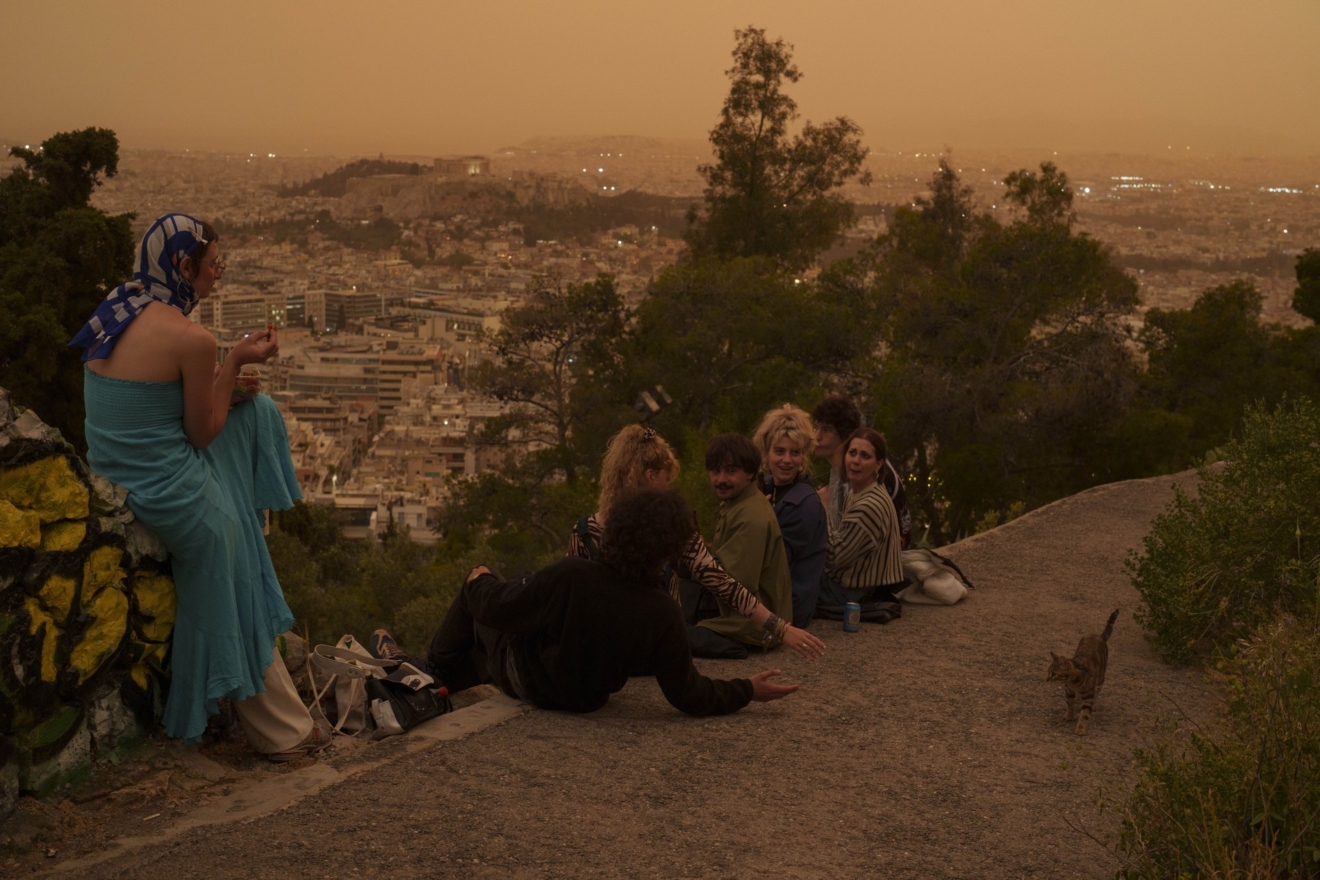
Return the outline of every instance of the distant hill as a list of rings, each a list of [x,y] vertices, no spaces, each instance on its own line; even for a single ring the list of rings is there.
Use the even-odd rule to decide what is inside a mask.
[[[701,138],[652,137],[623,135],[600,135],[596,136],[545,136],[530,138],[519,144],[500,148],[493,153],[493,157],[530,153],[545,153],[559,155],[604,155],[608,153],[619,154],[662,154],[688,156],[707,162],[711,154],[711,148],[708,140]]]
[[[419,175],[426,170],[423,165],[416,163],[385,160],[362,159],[345,165],[338,169],[298,185],[280,188],[279,195],[283,197],[314,195],[337,198],[345,194],[349,179],[389,174]]]
[[[525,244],[531,246],[539,239],[548,240],[575,239],[585,241],[589,237],[619,226],[633,225],[641,229],[653,226],[663,235],[672,238],[680,238],[687,226],[686,213],[692,200],[631,191],[612,197],[590,194],[588,204],[554,207],[534,204],[511,210],[509,216],[523,224]]]
[[[631,190],[606,196],[565,175],[520,172],[516,176],[482,175],[459,179],[438,179],[432,176],[378,176],[347,181],[347,191],[332,208],[336,220],[354,222],[382,216],[397,224],[427,218],[447,218],[460,214],[486,221],[515,221],[522,224],[527,245],[540,240],[589,240],[600,232],[633,224],[643,231],[652,227],[667,237],[677,237],[684,231],[690,199]]]

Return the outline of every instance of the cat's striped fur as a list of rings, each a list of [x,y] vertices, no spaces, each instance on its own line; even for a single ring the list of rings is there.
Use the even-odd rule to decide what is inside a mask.
[[[1062,657],[1050,651],[1052,661],[1046,681],[1060,680],[1064,681],[1064,692],[1067,703],[1066,720],[1077,718],[1076,734],[1085,735],[1096,696],[1104,682],[1108,656],[1107,643],[1119,613],[1117,608],[1109,618],[1101,635],[1089,635],[1082,638],[1072,658]],[[1081,701],[1080,713],[1075,712],[1075,703],[1079,697]]]

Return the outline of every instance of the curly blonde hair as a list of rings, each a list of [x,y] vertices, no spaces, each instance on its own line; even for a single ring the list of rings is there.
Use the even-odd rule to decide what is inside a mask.
[[[649,470],[667,471],[672,479],[679,473],[679,463],[668,443],[648,426],[634,424],[624,428],[608,441],[603,461],[596,517],[603,524],[608,511],[618,498],[627,491],[644,487],[645,474]]]
[[[781,438],[786,438],[801,447],[803,454],[803,463],[799,477],[809,471],[809,459],[814,449],[815,439],[810,417],[804,410],[790,403],[786,403],[767,412],[754,434],[753,441],[762,454],[761,472],[767,472],[766,459],[773,444]]]

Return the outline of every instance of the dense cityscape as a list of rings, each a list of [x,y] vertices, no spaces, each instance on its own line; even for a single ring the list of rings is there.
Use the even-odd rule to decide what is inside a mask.
[[[430,541],[449,475],[477,473],[499,462],[473,440],[475,429],[502,406],[467,391],[466,374],[487,356],[483,339],[500,328],[500,313],[545,279],[574,284],[609,273],[633,305],[652,277],[680,256],[683,212],[700,197],[701,142],[639,138],[561,139],[536,141],[481,157],[390,157],[411,172],[348,177],[341,195],[324,195],[308,186],[346,164],[339,158],[125,150],[119,173],[96,192],[93,203],[111,213],[132,212],[137,234],[160,212],[181,209],[212,219],[226,236],[224,283],[191,316],[216,336],[223,354],[241,336],[271,323],[280,329],[281,355],[261,369],[263,386],[284,414],[305,495],[343,509],[358,537],[406,524],[416,540]],[[1185,156],[950,154],[947,158],[983,205],[996,211],[1005,173],[1043,161],[1054,161],[1071,177],[1079,228],[1109,245],[1140,286],[1142,308],[1186,308],[1207,288],[1245,277],[1264,294],[1263,321],[1295,325],[1306,321],[1289,308],[1295,255],[1320,236],[1320,170],[1315,161],[1195,157]],[[873,152],[866,161],[874,182],[847,187],[859,220],[826,259],[847,255],[884,232],[892,207],[922,197],[940,154]],[[519,216],[577,207],[596,216],[596,229],[547,240]],[[651,225],[602,222],[599,199],[642,192],[651,198]],[[367,231],[365,239],[345,235],[344,230]]]

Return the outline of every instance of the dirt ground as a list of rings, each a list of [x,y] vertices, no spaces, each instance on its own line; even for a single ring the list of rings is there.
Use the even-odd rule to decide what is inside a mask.
[[[91,867],[79,860],[124,834],[143,834],[143,824],[179,822],[222,791],[277,772],[317,773],[318,765],[284,771],[229,765],[219,778],[186,790],[197,774],[183,765],[157,787],[45,807],[26,854],[0,856],[0,874],[130,878],[413,877],[956,878],[1111,878],[1120,863],[1110,849],[1119,826],[1117,813],[1097,808],[1099,793],[1120,798],[1134,780],[1132,749],[1176,737],[1175,726],[1206,719],[1216,711],[1217,695],[1198,670],[1168,668],[1157,659],[1130,616],[1138,601],[1121,564],[1171,497],[1174,480],[1190,488],[1195,477],[1186,474],[1095,488],[948,548],[978,588],[955,608],[907,607],[901,620],[848,635],[837,624],[818,620],[811,629],[827,642],[827,658],[813,664],[783,650],[747,661],[697,661],[713,677],[739,677],[773,665],[803,689],[788,699],[715,719],[689,719],[670,708],[651,679],[634,680],[602,710],[587,717],[531,710],[464,738],[408,749],[406,736],[321,761],[326,767],[358,765],[360,772],[263,818],[192,828],[161,844],[137,846]],[[1049,650],[1070,653],[1081,635],[1100,630],[1115,607],[1123,608],[1111,641],[1108,678],[1085,738],[1065,722],[1061,686],[1045,681]]]

